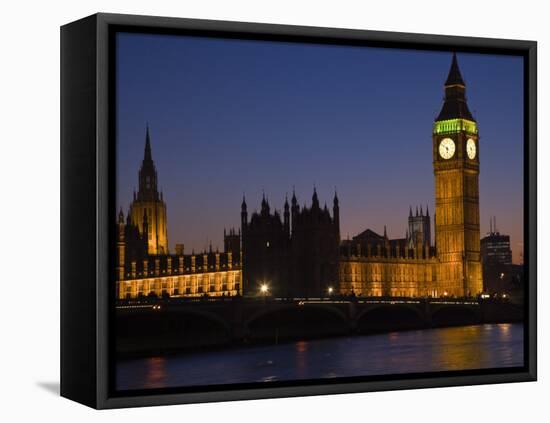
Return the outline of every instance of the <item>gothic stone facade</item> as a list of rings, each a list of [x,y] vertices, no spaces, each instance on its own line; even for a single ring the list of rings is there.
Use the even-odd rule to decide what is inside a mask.
[[[292,207],[286,199],[282,220],[279,212],[271,212],[269,203],[264,196],[259,213],[253,213],[249,222],[248,219],[247,206],[244,198],[241,208],[241,227],[243,251],[243,280],[246,294],[256,295],[262,286],[269,287],[270,294],[280,297],[319,297],[324,295],[330,286],[334,287],[338,285],[339,226],[339,209],[337,195],[333,201],[333,215],[331,216],[327,206],[321,209],[317,193],[314,189],[311,207],[299,207],[295,192],[292,198]]]

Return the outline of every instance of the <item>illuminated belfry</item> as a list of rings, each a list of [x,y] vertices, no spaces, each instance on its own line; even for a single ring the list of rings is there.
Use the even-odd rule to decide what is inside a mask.
[[[445,85],[445,98],[441,110],[434,123],[433,132],[433,160],[435,183],[435,237],[439,262],[437,280],[441,287],[447,292],[457,296],[478,294],[483,290],[480,249],[479,204],[479,137],[477,124],[468,107],[466,96],[466,86],[459,69],[456,54],[453,54],[451,66]]]
[[[144,156],[139,173],[139,188],[137,193],[134,191],[133,201],[130,207],[130,211],[132,223],[139,227],[139,231],[143,234],[146,229],[143,224],[145,215],[147,216],[148,228],[147,227],[148,245],[148,254],[157,255],[168,254],[167,222],[166,211],[166,205],[163,199],[163,193],[158,191],[158,181],[156,168],[152,158],[151,143],[150,138],[149,127],[147,126],[146,131]]]

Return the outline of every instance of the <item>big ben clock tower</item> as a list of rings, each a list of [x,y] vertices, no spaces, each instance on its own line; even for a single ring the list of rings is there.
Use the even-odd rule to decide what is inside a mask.
[[[458,296],[475,295],[483,291],[480,251],[479,200],[479,139],[477,123],[468,109],[465,93],[465,85],[458,66],[456,54],[453,54],[451,68],[445,84],[445,97],[443,106],[434,124],[433,133],[433,159],[435,182],[435,232],[437,255],[440,262],[437,273],[437,295],[453,295]]]

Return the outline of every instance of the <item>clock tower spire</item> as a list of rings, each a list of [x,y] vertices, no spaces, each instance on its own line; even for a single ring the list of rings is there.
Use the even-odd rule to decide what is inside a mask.
[[[445,85],[445,96],[442,108],[434,123],[432,138],[433,146],[433,159],[435,186],[435,233],[437,249],[437,256],[440,262],[438,269],[439,294],[462,296],[475,295],[482,292],[483,288],[480,253],[479,198],[479,150],[478,145],[479,137],[477,124],[468,107],[466,96],[466,86],[459,68],[456,54],[453,54],[450,70]]]

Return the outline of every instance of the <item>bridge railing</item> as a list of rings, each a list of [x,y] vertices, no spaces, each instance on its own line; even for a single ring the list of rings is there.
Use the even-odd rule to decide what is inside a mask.
[[[471,298],[440,298],[418,297],[369,297],[347,296],[313,297],[290,297],[286,298],[267,296],[206,296],[202,297],[145,297],[137,299],[116,300],[116,308],[151,308],[156,305],[212,304],[213,305],[238,303],[267,304],[294,303],[299,305],[306,304],[341,304],[345,303],[372,304],[446,304],[478,305],[482,303],[497,302],[503,302],[503,300],[490,298],[489,299]]]

